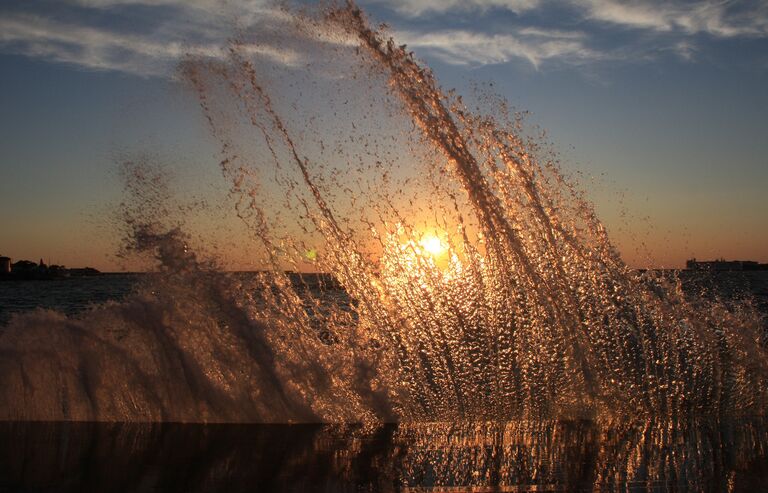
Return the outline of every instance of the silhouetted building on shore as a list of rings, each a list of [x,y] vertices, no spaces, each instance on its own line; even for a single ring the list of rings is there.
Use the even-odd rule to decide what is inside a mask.
[[[39,264],[28,260],[20,260],[13,263],[9,257],[0,256],[0,279],[7,280],[41,280],[60,279],[70,277],[76,277],[91,276],[101,274],[98,270],[89,267],[74,269],[68,269],[61,265],[48,265],[41,259]]]
[[[690,270],[709,271],[759,271],[768,270],[768,264],[764,264],[753,261],[736,260],[728,261],[722,258],[717,260],[707,261],[699,261],[694,258],[686,261],[686,269]]]

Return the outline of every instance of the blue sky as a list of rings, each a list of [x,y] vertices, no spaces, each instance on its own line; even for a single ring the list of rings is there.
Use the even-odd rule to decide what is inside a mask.
[[[467,93],[474,82],[489,83],[518,109],[532,111],[531,121],[544,127],[561,153],[566,167],[596,178],[584,182],[613,238],[631,265],[679,266],[687,256],[768,259],[768,193],[768,3],[583,0],[560,2],[541,0],[371,0],[359,2],[375,22],[387,22],[394,37],[432,67],[442,85]],[[184,178],[189,191],[215,179],[216,148],[193,101],[174,80],[175,66],[186,55],[223,58],[227,40],[243,29],[279,33],[287,18],[279,8],[261,1],[171,0],[27,0],[0,4],[0,171],[0,208],[5,214],[0,253],[17,258],[45,258],[71,265],[93,264],[104,269],[120,268],[111,255],[117,242],[107,218],[121,194],[114,164],[125,153],[146,152],[195,171]],[[301,66],[307,55],[274,36],[251,47],[255,55],[279,64]]]

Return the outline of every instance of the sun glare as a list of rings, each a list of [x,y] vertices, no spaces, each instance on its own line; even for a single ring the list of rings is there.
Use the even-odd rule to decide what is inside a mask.
[[[425,252],[434,257],[438,257],[444,254],[447,250],[447,246],[438,236],[434,235],[429,235],[423,237],[420,241],[420,245]]]

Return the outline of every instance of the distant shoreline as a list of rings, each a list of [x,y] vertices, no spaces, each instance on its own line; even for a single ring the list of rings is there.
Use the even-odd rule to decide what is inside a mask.
[[[129,275],[140,276],[163,274],[163,271],[98,271],[100,272],[84,275],[50,276],[35,277],[19,276],[11,274],[0,275],[0,282],[21,281],[50,281],[105,277]],[[706,274],[725,273],[744,273],[759,272],[763,273],[768,272],[766,269],[746,269],[742,270],[732,269],[704,269],[672,268],[663,267],[661,268],[632,268],[631,270],[639,273],[652,272],[682,272]],[[272,272],[267,270],[219,270],[215,271],[207,271],[223,274],[256,274]],[[332,274],[324,272],[306,272],[284,271],[284,273],[293,276],[331,276]]]

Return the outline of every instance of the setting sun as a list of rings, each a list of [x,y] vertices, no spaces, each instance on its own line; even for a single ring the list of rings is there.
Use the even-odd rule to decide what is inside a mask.
[[[420,244],[423,250],[427,253],[434,257],[438,257],[444,254],[447,250],[447,246],[438,236],[434,235],[428,235],[421,238]]]
[[[460,492],[575,491],[765,491],[768,484],[768,170],[768,0],[279,0],[0,0],[0,212],[0,447],[0,492],[97,490]]]

